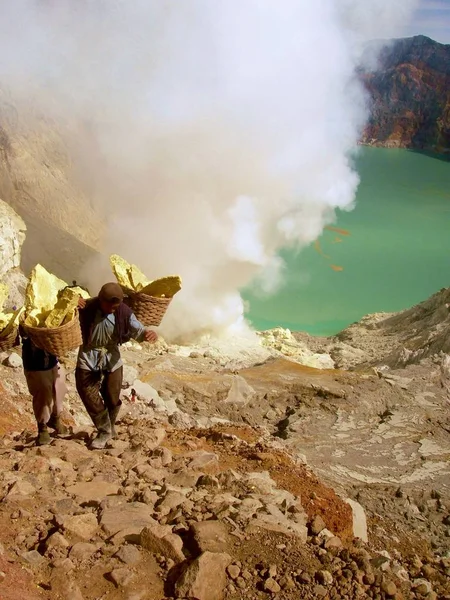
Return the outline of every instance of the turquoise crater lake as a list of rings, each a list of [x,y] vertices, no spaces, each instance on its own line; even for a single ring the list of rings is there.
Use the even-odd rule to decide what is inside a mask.
[[[423,300],[443,287],[450,287],[450,161],[444,158],[403,150],[363,147],[356,159],[356,167],[361,179],[355,209],[350,212],[339,212],[333,229],[327,229],[316,243],[298,252],[287,250],[281,253],[287,264],[285,284],[274,296],[262,297],[250,288],[243,291],[243,296],[248,304],[247,318],[257,330],[279,326],[305,331],[315,335],[331,335],[368,313],[397,311],[411,306]]]

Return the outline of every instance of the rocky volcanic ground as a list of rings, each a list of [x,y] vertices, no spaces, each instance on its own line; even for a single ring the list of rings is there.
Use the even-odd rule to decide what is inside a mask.
[[[0,553],[0,596],[3,600],[40,598],[72,600],[160,600],[164,598],[197,598],[201,600],[272,598],[391,598],[450,599],[450,436],[448,356],[441,350],[432,354],[418,348],[421,326],[427,328],[427,348],[435,347],[448,327],[447,289],[431,299],[413,310],[416,326],[403,330],[401,319],[414,320],[408,310],[399,317],[375,315],[348,329],[336,338],[318,340],[276,329],[253,340],[213,341],[193,347],[129,343],[122,353],[126,363],[122,412],[117,437],[106,451],[89,451],[85,445],[93,430],[74,389],[74,355],[66,359],[69,389],[65,418],[72,434],[43,447],[35,447],[31,408],[17,352],[3,353],[0,368],[1,429],[0,522],[2,530]],[[401,367],[397,357],[409,357]],[[138,393],[133,403],[131,389]]]

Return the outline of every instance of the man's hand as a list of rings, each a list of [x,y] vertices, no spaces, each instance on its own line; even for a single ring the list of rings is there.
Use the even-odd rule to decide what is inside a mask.
[[[78,300],[78,308],[82,308],[81,309],[85,308],[86,304],[86,300],[80,296]]]
[[[146,330],[144,335],[145,339],[145,341],[152,343],[154,343],[158,340],[158,336],[156,332],[152,330]]]

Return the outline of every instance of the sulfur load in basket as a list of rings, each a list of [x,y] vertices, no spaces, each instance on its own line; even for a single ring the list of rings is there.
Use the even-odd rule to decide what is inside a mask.
[[[25,311],[21,319],[21,323],[26,333],[36,346],[54,355],[61,356],[67,352],[80,346],[82,339],[77,307],[79,297],[89,298],[89,295],[80,287],[68,287],[64,281],[49,273],[45,268],[38,264],[31,273],[26,291],[25,304]]]
[[[16,342],[18,331],[18,322],[22,309],[14,310],[3,312],[5,303],[8,297],[9,290],[7,285],[3,283],[0,283],[0,351],[4,351],[8,350],[14,346]]]
[[[118,282],[126,295],[125,301],[132,309],[139,321],[148,326],[159,326],[173,297],[181,288],[181,278],[178,276],[170,276],[151,281],[144,275],[136,265],[130,264],[118,255],[112,255],[110,258],[110,264]]]

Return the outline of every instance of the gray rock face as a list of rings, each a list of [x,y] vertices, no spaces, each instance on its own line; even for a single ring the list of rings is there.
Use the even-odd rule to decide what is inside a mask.
[[[0,200],[0,279],[9,271],[20,266],[21,254],[21,248],[25,239],[26,225],[19,215],[7,204],[2,200]]]
[[[19,268],[14,268],[1,277],[1,281],[7,285],[9,293],[5,305],[5,309],[11,310],[15,307],[19,307],[23,305],[25,297],[25,292],[28,280]]]

